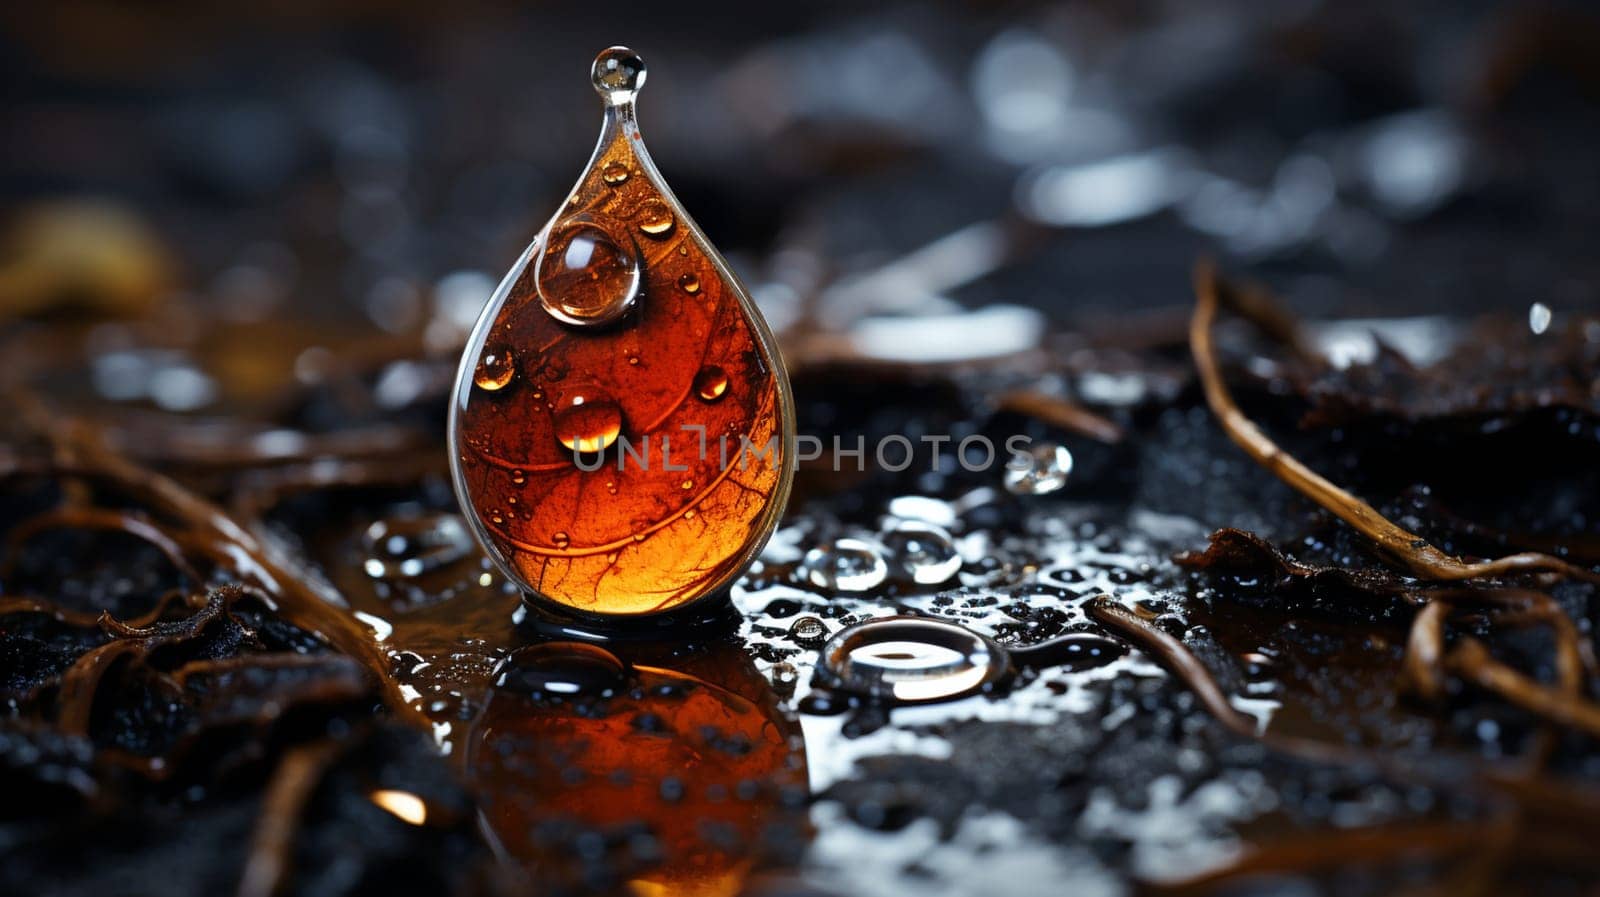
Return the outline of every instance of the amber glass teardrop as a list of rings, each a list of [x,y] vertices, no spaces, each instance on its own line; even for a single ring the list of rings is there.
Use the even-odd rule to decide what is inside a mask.
[[[457,494],[481,542],[508,576],[539,598],[582,612],[608,616],[671,611],[724,589],[752,559],[777,523],[790,487],[794,421],[789,387],[771,335],[744,287],[676,200],[649,158],[635,123],[633,101],[644,81],[643,61],[624,48],[611,48],[597,57],[592,78],[607,107],[599,146],[568,200],[505,278],[485,310],[465,350],[451,414],[452,463]]]

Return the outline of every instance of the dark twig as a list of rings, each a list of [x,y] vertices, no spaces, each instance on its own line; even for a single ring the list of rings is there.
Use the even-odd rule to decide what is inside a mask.
[[[1528,572],[1551,572],[1599,583],[1600,575],[1549,555],[1527,552],[1475,563],[1448,555],[1424,539],[1389,520],[1365,502],[1315,472],[1292,455],[1282,450],[1238,408],[1222,377],[1213,346],[1212,331],[1217,312],[1221,279],[1209,262],[1201,262],[1194,274],[1196,304],[1190,327],[1191,348],[1208,403],[1228,437],[1273,474],[1377,543],[1380,548],[1406,565],[1413,574],[1427,580],[1455,581]]]

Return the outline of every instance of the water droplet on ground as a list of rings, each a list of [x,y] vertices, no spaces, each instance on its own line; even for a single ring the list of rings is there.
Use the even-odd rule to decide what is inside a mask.
[[[1019,495],[1041,495],[1055,492],[1065,487],[1073,467],[1073,457],[1069,450],[1053,443],[1040,443],[1024,456],[1011,459],[1005,467],[1004,484],[1009,492]]]
[[[373,579],[390,579],[415,577],[459,560],[473,551],[473,540],[459,515],[441,513],[391,518],[373,522],[363,534],[362,540],[367,556],[363,564],[364,571]]]
[[[863,592],[875,588],[887,579],[888,566],[878,548],[869,542],[854,538],[840,538],[828,545],[811,549],[803,558],[802,565],[811,584],[822,589],[839,592]]]
[[[869,620],[836,633],[823,649],[819,671],[826,683],[841,690],[902,703],[916,703],[946,700],[971,694],[1004,676],[1007,669],[1005,655],[984,637],[953,623],[929,618],[901,616]]]
[[[892,516],[908,520],[919,520],[942,527],[949,527],[955,523],[958,516],[957,509],[948,502],[934,497],[919,495],[898,496],[889,501],[887,511]]]
[[[792,639],[803,647],[814,647],[821,644],[825,640],[829,633],[828,627],[820,618],[808,615],[798,618],[791,624],[789,632]]]
[[[949,533],[934,525],[918,522],[906,522],[881,535],[881,540],[900,574],[916,583],[924,585],[937,585],[948,581],[961,569],[962,559]]]

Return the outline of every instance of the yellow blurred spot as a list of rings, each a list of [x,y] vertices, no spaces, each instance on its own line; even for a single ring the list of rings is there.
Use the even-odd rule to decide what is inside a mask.
[[[408,792],[397,790],[380,789],[372,792],[369,796],[374,803],[411,825],[423,825],[427,817],[427,808],[425,802],[417,796]]]
[[[32,204],[10,216],[0,236],[0,316],[35,314],[69,306],[110,315],[135,315],[151,310],[171,283],[172,264],[168,250],[150,226],[132,210],[109,202],[89,200],[67,200]]]
[[[708,868],[698,864],[690,864],[686,867],[675,866],[670,862],[651,877],[636,878],[626,882],[632,897],[735,897],[741,893],[752,863],[743,859],[724,869]],[[724,861],[728,857],[720,856]]]

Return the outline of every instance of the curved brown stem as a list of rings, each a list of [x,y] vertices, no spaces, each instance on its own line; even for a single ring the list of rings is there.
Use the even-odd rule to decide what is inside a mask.
[[[1069,400],[1040,391],[1023,389],[1003,393],[996,401],[996,410],[1018,414],[1070,432],[1076,433],[1106,444],[1117,444],[1125,438],[1125,432],[1120,425]]]
[[[1446,554],[1426,540],[1387,519],[1367,503],[1313,471],[1274,442],[1238,408],[1220,372],[1211,335],[1217,312],[1220,280],[1211,263],[1202,261],[1194,273],[1196,304],[1190,326],[1191,348],[1207,402],[1230,439],[1275,476],[1361,532],[1420,578],[1439,581],[1455,581],[1528,572],[1549,572],[1600,583],[1600,575],[1549,555],[1534,553],[1521,553],[1491,560],[1471,562]]]
[[[88,507],[70,507],[51,510],[31,517],[14,528],[7,536],[7,553],[0,561],[0,575],[13,572],[18,547],[37,534],[50,529],[73,527],[125,533],[142,540],[154,547],[194,586],[198,586],[204,581],[185,556],[180,546],[167,533],[150,521],[130,512]]]
[[[56,423],[33,396],[17,391],[14,396],[24,415],[50,442],[53,452],[52,472],[64,472],[105,482],[151,510],[156,517],[170,519],[181,524],[174,540],[191,544],[249,584],[257,586],[280,613],[291,622],[326,639],[338,649],[362,662],[383,687],[388,704],[397,715],[423,728],[429,724],[423,714],[406,700],[392,671],[386,651],[357,620],[342,610],[343,597],[314,587],[288,561],[276,555],[219,507],[169,478],[134,464],[73,426]],[[0,477],[11,472],[0,468]]]
[[[292,872],[293,848],[304,807],[328,768],[338,758],[342,744],[335,739],[298,746],[290,750],[279,764],[268,785],[246,860],[244,871],[237,892],[238,897],[273,897]]]
[[[1443,672],[1444,640],[1444,625],[1450,609],[1448,603],[1436,600],[1424,606],[1414,619],[1408,635],[1407,649],[1402,662],[1401,684],[1425,699],[1436,702],[1443,699],[1446,687]]]
[[[1509,702],[1559,724],[1579,730],[1600,739],[1600,705],[1585,700],[1566,688],[1553,688],[1529,677],[1494,658],[1483,644],[1468,636],[1460,641],[1447,658],[1447,667],[1462,678],[1498,695]]]

